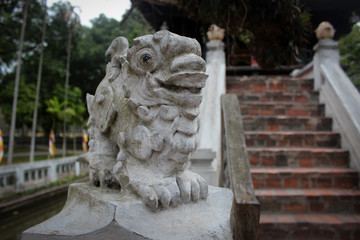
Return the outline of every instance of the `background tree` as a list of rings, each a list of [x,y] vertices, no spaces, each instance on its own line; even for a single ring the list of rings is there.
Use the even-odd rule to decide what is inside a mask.
[[[230,0],[226,1],[214,0],[194,0],[184,1],[176,0],[177,6],[185,11],[185,14],[199,24],[203,30],[205,36],[206,29],[210,24],[215,23],[226,29],[228,45],[230,40],[234,42],[239,41],[247,45],[251,53],[263,68],[271,68],[275,66],[287,63],[288,64],[297,56],[302,46],[307,43],[308,35],[311,29],[309,14],[301,10],[299,0],[279,0],[275,1],[263,0]],[[247,41],[242,40],[247,39]]]
[[[10,164],[12,163],[13,152],[14,142],[15,129],[16,119],[17,101],[18,99],[18,92],[20,76],[21,64],[22,55],[24,39],[25,30],[27,17],[28,4],[28,0],[25,0],[23,18],[21,30],[19,44],[19,49],[17,55],[15,80],[14,91],[12,109],[11,122],[10,129],[9,144],[9,148],[7,158],[7,163]]]
[[[346,36],[340,39],[339,42],[340,62],[343,67],[350,78],[360,92],[360,27],[357,23],[353,27],[351,32]]]
[[[31,140],[30,153],[30,162],[33,162],[34,160],[35,147],[36,137],[37,122],[38,110],[39,96],[41,84],[42,71],[43,61],[43,55],[45,40],[46,26],[47,8],[46,4],[46,0],[41,1],[43,2],[42,6],[44,9],[43,25],[42,30],[42,34],[40,47],[40,51],[39,62],[37,78],[36,93],[34,105],[33,117],[32,128]]]
[[[106,50],[114,38],[118,36],[123,36],[129,39],[130,43],[134,37],[155,32],[135,8],[121,27],[119,21],[102,15],[92,20],[92,27],[79,26],[73,30],[70,62],[71,70],[71,79],[69,83],[68,100],[69,108],[75,109],[78,118],[87,119],[87,112],[80,109],[85,108],[86,92],[93,94],[97,86],[105,75],[105,66],[109,60],[104,56]],[[46,135],[52,129],[55,122],[47,110],[46,100],[57,98],[60,105],[65,101],[65,86],[67,54],[66,47],[68,36],[68,28],[64,17],[68,9],[66,3],[58,1],[48,9],[48,21],[46,21],[45,48],[43,56],[43,67],[38,110],[38,130]],[[22,129],[23,137],[28,135],[27,129],[31,128],[37,78],[41,41],[41,34],[44,14],[44,10],[41,6],[41,0],[29,1],[28,12],[28,18],[24,41],[24,45],[22,57],[22,69],[20,75],[16,129]],[[21,0],[6,0],[0,2],[0,31],[1,35],[0,42],[0,64],[1,68],[0,81],[0,108],[4,117],[2,126],[8,125],[11,120],[11,112],[12,90],[14,86],[16,53],[19,40],[23,5]],[[80,95],[76,93],[76,101],[71,100],[75,87],[81,89]],[[69,117],[69,121],[65,125],[69,126],[74,123],[73,118]],[[81,125],[80,120],[76,120],[77,129]],[[4,137],[8,136],[8,131],[4,128]],[[56,124],[59,125],[59,119],[56,116]],[[59,133],[58,125],[54,129]]]
[[[63,133],[63,143],[62,154],[64,158],[66,155],[66,122],[67,118],[66,111],[67,106],[68,90],[69,81],[70,73],[70,65],[71,49],[71,45],[72,33],[75,27],[79,24],[80,24],[80,20],[79,16],[75,11],[76,7],[72,6],[69,2],[66,2],[67,7],[68,9],[64,16],[64,18],[67,24],[69,30],[68,33],[68,37],[66,46],[67,56],[66,66],[65,89],[65,101],[64,112]]]

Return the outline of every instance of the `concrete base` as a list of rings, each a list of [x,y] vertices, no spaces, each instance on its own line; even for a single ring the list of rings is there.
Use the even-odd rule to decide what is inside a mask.
[[[22,237],[23,240],[63,239],[82,239],[86,240],[99,239],[195,239],[232,239],[230,224],[230,213],[233,200],[233,195],[230,189],[214,187],[209,186],[209,196],[207,200],[203,200],[196,203],[185,204],[178,207],[156,212],[152,212],[139,200],[129,196],[121,195],[119,191],[103,188],[99,188],[92,186],[88,183],[77,183],[69,186],[68,199],[62,211],[57,215],[23,232]]]

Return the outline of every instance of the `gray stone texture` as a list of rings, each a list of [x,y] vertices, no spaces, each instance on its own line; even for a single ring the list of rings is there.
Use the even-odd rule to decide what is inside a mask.
[[[125,194],[113,189],[92,186],[88,183],[77,183],[70,186],[67,201],[64,208],[59,214],[48,220],[25,231],[22,236],[23,240],[45,239],[49,240],[68,239],[78,240],[83,239],[89,240],[96,239],[196,239],[232,239],[230,227],[230,214],[233,198],[232,190],[228,189],[209,186],[209,195],[207,201],[200,201],[196,203],[182,204],[175,208],[170,208],[166,211],[152,211],[144,205],[140,199],[130,193]]]
[[[140,197],[148,207],[155,211],[159,208],[175,207],[181,203],[187,203],[201,199],[206,199],[208,192],[208,186],[205,180],[199,175],[189,170],[190,155],[194,152],[198,144],[198,134],[200,125],[199,106],[202,100],[201,90],[205,85],[208,76],[205,72],[206,62],[201,57],[201,51],[200,44],[195,40],[163,30],[151,35],[142,36],[134,39],[131,49],[126,38],[120,37],[115,38],[106,52],[106,56],[111,59],[106,68],[106,75],[97,88],[95,95],[87,94],[87,102],[89,114],[88,126],[89,138],[89,152],[81,156],[79,160],[90,164],[90,181],[97,185],[113,188],[120,188],[124,191],[131,191]]]

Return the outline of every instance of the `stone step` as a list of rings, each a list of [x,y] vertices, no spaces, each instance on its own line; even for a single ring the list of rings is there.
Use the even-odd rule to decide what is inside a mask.
[[[342,239],[351,240],[355,240],[359,239],[360,231],[360,214],[314,214],[316,213],[307,214],[297,213],[299,214],[271,213],[263,213],[260,217],[260,221],[259,240],[268,240],[291,239],[309,239],[311,240],[316,239],[337,240]]]
[[[349,155],[348,151],[338,148],[280,148],[276,147],[270,148],[260,148],[248,147],[247,149],[249,160],[252,167],[293,167],[291,168],[298,167],[306,168],[311,167],[325,167],[344,168],[348,167],[349,159]]]
[[[271,91],[292,92],[305,91],[309,91],[313,90],[313,80],[302,79],[298,78],[294,78],[287,76],[227,76],[226,80],[227,82],[227,88],[231,91],[237,92],[242,91],[253,91],[258,92]]]
[[[286,102],[297,103],[311,103],[316,104],[314,103],[319,103],[319,96],[318,92],[314,91],[308,92],[284,92],[280,91],[264,92],[244,91],[240,92],[236,92],[228,88],[227,93],[233,93],[237,95],[239,102],[252,102],[257,101],[261,102],[280,103]]]
[[[360,190],[344,189],[286,189],[282,190],[274,189],[266,190],[268,189],[262,189],[254,191],[261,205],[261,209],[262,213],[266,212],[299,213],[360,213]]]
[[[243,116],[244,131],[331,131],[332,127],[332,119],[324,117],[310,117],[296,116],[298,117],[286,116]]]
[[[267,189],[274,188],[272,189],[291,188],[295,189],[308,188],[343,188],[350,189],[358,187],[358,172],[348,168],[252,168],[251,170],[254,187],[257,189]]]
[[[324,116],[325,110],[324,105],[320,104],[310,103],[303,104],[305,103],[278,102],[269,102],[271,103],[265,102],[246,102],[242,101],[244,102],[240,102],[240,106],[241,112],[243,116],[247,115],[260,116],[278,115],[297,116]]]
[[[279,132],[257,131],[246,131],[245,134],[246,143],[247,147],[305,147],[338,148],[341,146],[340,135],[339,133],[331,132],[327,131],[327,132],[312,131],[306,132],[299,132],[293,131]]]

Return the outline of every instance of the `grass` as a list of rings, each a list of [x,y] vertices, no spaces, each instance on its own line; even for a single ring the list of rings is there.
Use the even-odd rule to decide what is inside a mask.
[[[20,145],[14,147],[14,155],[12,160],[12,164],[16,164],[27,163],[29,162],[30,146],[26,145]],[[64,157],[62,155],[61,149],[57,149],[58,154],[57,155],[56,153],[54,157],[49,158],[47,146],[39,146],[35,151],[40,154],[34,156],[34,161],[39,161],[55,159]],[[4,156],[0,163],[0,166],[4,166],[7,165],[7,158],[8,157]],[[68,152],[71,152],[71,154],[67,154],[66,157],[73,156],[74,156],[72,149],[68,149]]]
[[[18,164],[25,163],[29,162],[29,157],[28,155],[26,156],[21,156],[13,157],[12,164]],[[39,161],[55,159],[64,157],[61,155],[63,154],[58,154],[51,158],[50,157],[49,159],[47,155],[42,155],[34,156],[34,161]],[[1,160],[0,166],[4,166],[7,165],[7,158],[5,157]],[[66,157],[73,156],[75,156],[72,154],[67,154]]]

